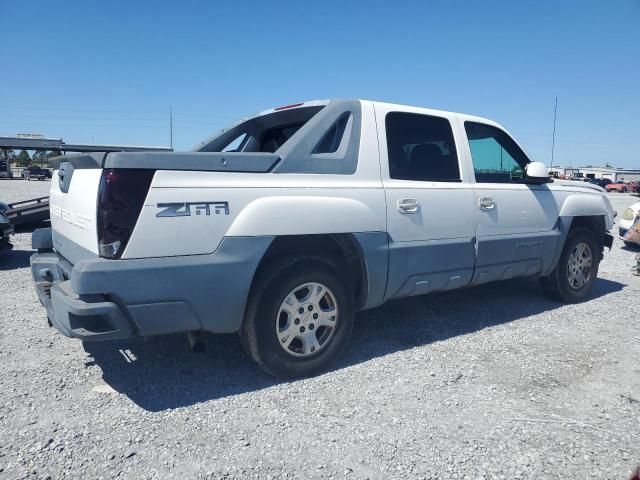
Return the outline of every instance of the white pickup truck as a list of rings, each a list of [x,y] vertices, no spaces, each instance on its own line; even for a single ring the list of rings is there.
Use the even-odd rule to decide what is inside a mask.
[[[375,307],[391,299],[465,287],[522,276],[540,276],[542,289],[560,301],[575,302],[589,298],[605,246],[610,247],[614,212],[602,188],[581,182],[551,180],[543,164],[533,161],[500,125],[484,118],[428,109],[361,100],[331,100],[308,102],[276,108],[245,119],[216,134],[187,153],[160,152],[75,154],[59,157],[50,192],[51,228],[34,232],[31,265],[36,290],[52,324],[64,335],[90,341],[183,332],[239,333],[245,351],[266,371],[280,377],[310,376],[324,368],[348,343],[356,311]]]

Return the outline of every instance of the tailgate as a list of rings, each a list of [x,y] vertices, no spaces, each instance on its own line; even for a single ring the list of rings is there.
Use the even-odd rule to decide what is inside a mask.
[[[50,216],[53,233],[54,247],[62,256],[72,260],[77,254],[77,247],[67,241],[69,240],[94,254],[98,255],[96,216],[97,218],[97,199],[102,170],[99,163],[94,164],[87,162],[77,161],[89,158],[98,158],[98,155],[71,155],[60,158],[60,166],[53,172],[50,190]],[[79,166],[74,168],[74,163]]]

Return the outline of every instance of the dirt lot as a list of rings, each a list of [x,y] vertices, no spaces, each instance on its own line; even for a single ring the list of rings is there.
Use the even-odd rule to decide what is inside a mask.
[[[48,325],[32,287],[28,266],[30,232],[15,235],[16,249],[0,259],[0,478],[472,478],[625,478],[640,459],[640,333],[638,329],[640,279],[630,274],[635,254],[616,239],[611,253],[606,253],[592,300],[580,305],[564,306],[544,298],[535,279],[520,279],[471,289],[399,301],[359,314],[351,346],[332,371],[311,379],[282,383],[263,374],[243,355],[235,336],[208,337],[205,354],[190,353],[186,339],[179,335],[126,343],[85,344],[62,337]],[[12,201],[43,193],[49,182],[0,181],[0,201]],[[624,194],[610,194],[619,213],[639,198]]]

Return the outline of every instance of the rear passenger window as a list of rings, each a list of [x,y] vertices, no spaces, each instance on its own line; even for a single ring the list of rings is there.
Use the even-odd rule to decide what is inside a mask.
[[[461,181],[457,154],[451,126],[449,121],[444,118],[419,114],[399,112],[392,112],[386,115],[386,130],[390,177],[394,179],[426,181],[453,182]]]

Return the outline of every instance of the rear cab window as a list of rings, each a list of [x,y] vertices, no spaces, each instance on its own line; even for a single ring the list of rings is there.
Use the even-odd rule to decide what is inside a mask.
[[[251,118],[232,127],[205,142],[196,150],[202,152],[261,152],[274,153],[287,143],[291,137],[322,109],[325,105],[314,105],[316,106],[303,107],[286,110],[276,111]]]
[[[390,178],[404,180],[442,182],[461,182],[459,162],[451,123],[446,118],[422,114],[402,112],[389,112],[385,119]]]

